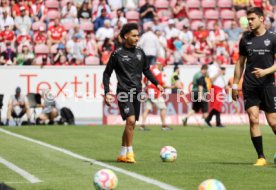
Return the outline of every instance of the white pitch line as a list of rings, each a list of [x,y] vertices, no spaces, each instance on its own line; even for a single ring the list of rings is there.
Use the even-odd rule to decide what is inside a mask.
[[[17,182],[9,181],[4,182],[7,184],[29,184],[31,182],[22,182],[24,181],[20,182]]]
[[[145,182],[156,186],[162,188],[160,189],[169,190],[181,190],[180,188],[176,187],[173,186],[159,181],[133,172],[128,171],[124,169],[107,164],[90,158],[88,158],[65,149],[46,143],[41,141],[30,138],[25,136],[14,133],[0,128],[0,132],[28,141],[57,151],[61,152],[74,158],[93,163],[93,164],[107,168],[112,170],[126,175]]]
[[[0,163],[1,163],[10,169],[17,173],[23,177],[31,183],[37,183],[42,182],[41,180],[24,170],[20,168],[12,163],[6,160],[0,156]]]

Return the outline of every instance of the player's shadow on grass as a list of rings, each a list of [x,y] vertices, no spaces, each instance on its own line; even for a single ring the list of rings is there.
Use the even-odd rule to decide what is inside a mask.
[[[116,161],[118,160],[112,159],[99,159],[98,161],[106,163],[120,163]]]
[[[250,162],[210,162],[213,164],[228,165],[252,165],[252,163]]]
[[[116,161],[118,160],[104,159],[97,159],[97,161],[107,163],[120,163]],[[93,164],[94,163],[87,161],[83,160],[85,161],[82,162],[86,162],[91,164],[92,166]],[[0,188],[0,190],[1,190],[1,189]]]
[[[7,185],[3,183],[0,183],[0,190],[16,190],[14,188],[10,187]]]

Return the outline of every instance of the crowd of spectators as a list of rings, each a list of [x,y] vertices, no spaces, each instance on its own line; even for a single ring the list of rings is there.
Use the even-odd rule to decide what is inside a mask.
[[[138,45],[143,48],[150,63],[154,64],[157,57],[162,57],[166,59],[168,64],[206,64],[215,56],[225,64],[235,64],[239,58],[238,42],[242,34],[247,29],[240,20],[246,16],[246,11],[249,7],[258,6],[264,9],[266,16],[265,24],[268,30],[276,31],[276,11],[275,0],[149,0],[0,0],[0,65],[89,65],[106,64],[112,51],[121,45],[122,40],[119,36],[119,31],[126,22],[137,22],[141,27],[141,37]]]

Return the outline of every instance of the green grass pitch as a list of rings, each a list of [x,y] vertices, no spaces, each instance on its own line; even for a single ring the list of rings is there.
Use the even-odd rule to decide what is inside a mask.
[[[264,126],[262,128],[264,143],[264,149],[269,165],[265,167],[257,167],[251,166],[256,160],[256,154],[250,139],[248,126],[229,126],[225,128],[202,128],[193,126],[187,127],[174,126],[174,131],[161,131],[159,126],[150,127],[151,130],[146,132],[135,130],[134,139],[134,148],[137,164],[127,164],[114,162],[119,152],[122,132],[124,128],[120,126],[33,126],[29,127],[1,127],[4,129],[69,150],[80,155],[90,158],[152,178],[185,190],[196,190],[198,186],[204,179],[215,178],[223,182],[228,190],[276,190],[276,166],[272,157],[276,151],[276,137],[268,127]],[[76,159],[57,151],[0,132],[0,156],[42,180],[42,183],[32,184],[16,173],[0,164],[0,183],[4,183],[17,190],[93,190],[92,177],[102,167]],[[119,179],[118,190],[158,190],[158,187],[116,172]],[[167,144],[176,148],[179,155],[175,163],[163,163],[159,156],[160,149]]]

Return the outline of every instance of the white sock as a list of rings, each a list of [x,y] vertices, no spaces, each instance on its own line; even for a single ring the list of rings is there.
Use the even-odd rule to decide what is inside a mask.
[[[127,152],[129,153],[133,153],[133,149],[132,146],[128,146],[130,147],[127,147]]]
[[[127,152],[127,147],[123,146],[122,147],[120,152],[120,156],[125,156]]]

